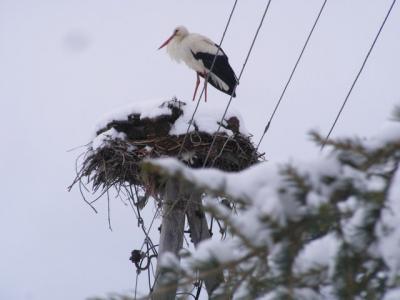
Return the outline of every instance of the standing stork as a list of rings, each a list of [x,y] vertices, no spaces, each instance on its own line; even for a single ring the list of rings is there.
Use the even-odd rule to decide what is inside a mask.
[[[208,82],[217,89],[229,95],[236,96],[235,90],[238,83],[238,79],[229,63],[228,58],[225,53],[220,47],[207,37],[195,33],[191,33],[183,26],[178,26],[173,32],[173,34],[157,49],[160,49],[167,46],[167,51],[171,58],[179,63],[180,61],[184,61],[186,65],[197,73],[197,77],[193,100],[195,100],[198,87],[200,83],[200,76],[206,79],[208,76]],[[205,101],[207,101],[207,81],[204,82],[205,97]],[[211,67],[216,56],[214,65],[211,71]]]

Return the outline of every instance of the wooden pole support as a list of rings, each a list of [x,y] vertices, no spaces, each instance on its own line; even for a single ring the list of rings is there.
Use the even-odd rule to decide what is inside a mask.
[[[201,193],[197,192],[192,192],[189,197],[188,206],[186,213],[190,229],[191,237],[192,241],[196,247],[202,241],[211,237],[202,204],[201,199]],[[224,277],[222,271],[217,272],[213,273],[204,278],[204,280],[208,295],[211,296],[213,291],[224,281]]]
[[[183,241],[185,218],[185,205],[183,197],[180,193],[179,184],[175,181],[170,179],[167,182],[164,195],[162,224],[160,238],[157,266],[154,289],[151,296],[151,300],[174,300],[176,296],[177,286],[177,282],[166,281],[166,274],[161,271],[160,265],[163,255],[168,252],[178,255],[178,253],[182,247]]]

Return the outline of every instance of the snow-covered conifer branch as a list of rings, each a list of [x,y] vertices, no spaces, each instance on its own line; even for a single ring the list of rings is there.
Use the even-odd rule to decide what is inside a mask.
[[[238,173],[227,173],[216,170],[194,170],[173,159],[159,159],[145,162],[143,170],[180,181],[190,188],[219,197],[227,197],[236,202],[239,214],[235,214],[225,206],[209,198],[204,203],[206,210],[214,217],[224,222],[230,234],[224,241],[203,241],[195,252],[183,259],[183,274],[190,274],[198,270],[206,271],[216,267],[225,268],[226,281],[215,291],[215,295],[229,295],[236,299],[393,299],[400,298],[400,206],[400,123],[392,122],[374,137],[365,140],[352,138],[329,140],[331,153],[308,163],[299,162],[284,166],[262,163]],[[318,142],[324,141],[319,134],[312,133],[314,140]]]

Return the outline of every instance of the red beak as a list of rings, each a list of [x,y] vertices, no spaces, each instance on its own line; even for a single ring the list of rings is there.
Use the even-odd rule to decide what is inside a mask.
[[[158,49],[159,50],[164,47],[174,38],[175,34],[175,33],[171,35]]]

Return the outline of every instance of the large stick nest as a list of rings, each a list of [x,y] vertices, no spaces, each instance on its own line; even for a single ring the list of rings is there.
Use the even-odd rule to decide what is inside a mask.
[[[148,176],[145,181],[141,175],[141,162],[146,159],[165,157],[173,157],[177,158],[188,166],[194,168],[202,168],[209,151],[209,155],[205,167],[213,167],[224,171],[233,172],[240,171],[258,162],[262,155],[257,152],[249,137],[240,133],[240,123],[237,117],[231,117],[220,126],[227,130],[212,134],[200,130],[194,120],[193,124],[194,129],[189,132],[185,139],[185,134],[177,135],[170,135],[169,133],[174,124],[184,113],[182,108],[186,103],[175,100],[162,103],[169,108],[170,113],[151,118],[141,118],[141,114],[130,114],[126,120],[110,122],[96,133],[106,135],[110,129],[124,134],[124,138],[106,138],[101,147],[93,149],[93,143],[89,144],[76,178],[71,186],[79,182],[81,184],[85,178],[86,184],[91,184],[94,192],[107,190],[111,187],[121,188],[121,186],[132,185],[140,187],[146,191],[149,187]],[[216,137],[213,147],[209,150],[214,137]],[[155,190],[148,192],[153,194]]]

